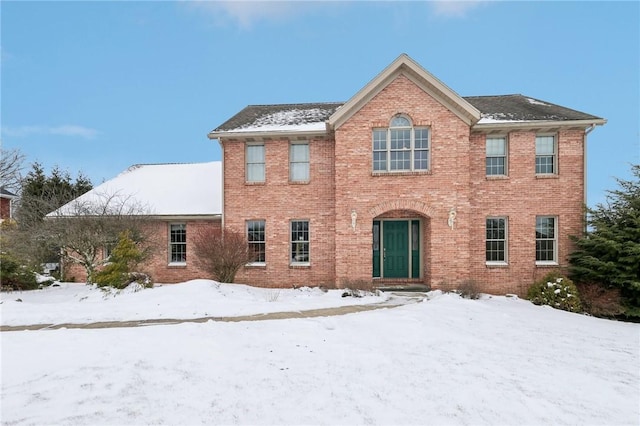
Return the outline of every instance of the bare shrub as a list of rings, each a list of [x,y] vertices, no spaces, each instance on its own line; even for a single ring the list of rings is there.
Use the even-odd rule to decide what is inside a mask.
[[[279,299],[280,293],[280,289],[274,289],[269,291],[268,291],[265,296],[265,300],[268,302],[275,302]]]
[[[373,281],[369,280],[355,280],[343,279],[342,282],[342,286],[345,290],[342,295],[342,297],[362,297],[368,294],[378,294],[379,292],[374,285]]]
[[[598,317],[612,318],[622,314],[625,310],[621,300],[620,289],[613,287],[605,287],[601,285],[593,283],[580,283],[575,285],[578,289],[583,308],[586,313]]]
[[[241,267],[254,260],[255,256],[249,249],[247,240],[243,234],[239,232],[231,230],[222,230],[215,228],[202,228],[194,235],[193,245],[196,258],[194,262],[198,267],[210,274],[214,280],[225,283],[233,283],[235,279],[236,274]]]
[[[456,293],[457,293],[464,298],[469,299],[475,300],[480,298],[481,293],[478,284],[473,280],[463,280],[457,287]]]

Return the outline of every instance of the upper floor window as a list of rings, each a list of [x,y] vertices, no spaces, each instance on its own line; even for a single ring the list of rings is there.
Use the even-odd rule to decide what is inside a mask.
[[[266,251],[265,228],[265,220],[250,220],[246,222],[247,224],[247,238],[250,252],[253,253],[254,257],[253,263],[265,263],[266,259]]]
[[[536,156],[535,165],[535,174],[553,174],[557,173],[557,150],[556,137],[553,135],[537,135],[535,143]]]
[[[504,217],[492,217],[486,219],[486,238],[485,242],[486,248],[486,263],[507,263],[507,219]]]
[[[414,127],[409,119],[404,116],[396,116],[391,121],[389,129],[373,129],[373,171],[378,172],[412,171],[429,170],[429,162],[430,138],[429,129],[425,127]]]
[[[486,176],[503,176],[507,174],[507,142],[506,137],[487,137],[486,142]]]
[[[289,153],[289,166],[290,173],[289,178],[291,182],[307,182],[310,180],[309,175],[309,161],[310,157],[309,152],[309,145],[306,141],[305,143],[291,143]]]
[[[169,227],[170,234],[169,245],[169,259],[170,263],[186,263],[186,224],[182,223],[180,224],[170,224]]]
[[[557,221],[555,216],[536,216],[536,262],[539,264],[553,264],[557,263]]]
[[[246,182],[265,182],[265,148],[263,144],[246,144],[246,153],[245,157],[246,163],[245,171],[246,175]]]

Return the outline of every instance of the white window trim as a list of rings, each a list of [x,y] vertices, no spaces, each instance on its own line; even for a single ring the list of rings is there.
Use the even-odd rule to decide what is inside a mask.
[[[392,117],[388,127],[376,127],[371,130],[371,166],[373,174],[396,174],[421,172],[426,173],[431,171],[432,146],[431,145],[432,130],[430,126],[415,126],[412,120],[407,116],[402,114]],[[401,151],[391,149],[391,129],[410,129],[410,169],[392,170],[390,168],[392,151]],[[428,137],[427,140],[427,149],[421,148],[417,151],[427,151],[427,167],[424,169],[415,169],[415,130],[427,130]],[[381,131],[385,131],[386,137],[386,149],[383,151],[386,152],[386,168],[383,170],[376,170],[373,155],[374,152],[384,152],[381,150],[375,150],[373,134],[376,130]],[[411,125],[407,127],[401,126],[392,127],[391,123],[395,117],[401,117],[407,119]]]
[[[258,267],[262,266],[266,266],[266,220],[262,219],[250,219],[245,222],[246,223],[247,241],[248,239],[248,234],[249,230],[248,225],[249,222],[263,222],[265,231],[264,238],[264,242],[263,242],[265,249],[265,260],[264,262],[260,261],[255,261],[247,263],[246,266],[254,266]],[[248,244],[252,243],[248,241]]]
[[[183,244],[181,243],[172,243],[171,238],[171,225],[184,225],[185,234],[186,236],[187,228],[186,223],[182,222],[174,222],[168,224],[167,228],[168,232],[168,266],[186,266],[187,262],[185,261],[181,261],[179,262],[171,260],[172,256],[172,244]],[[185,257],[186,255],[187,244],[186,240],[184,244],[185,246]]]
[[[485,137],[485,176],[488,178],[492,178],[505,177],[509,176],[509,140],[508,135],[494,135]],[[504,139],[505,146],[504,163],[504,174],[487,174],[486,165],[486,159],[489,158],[501,157],[496,155],[488,156],[486,152],[486,145],[488,139]]]
[[[311,221],[308,219],[292,219],[289,223],[289,251],[288,255],[290,260],[290,266],[310,266],[311,262],[310,263],[311,255]],[[291,248],[294,242],[291,237],[292,231],[292,222],[307,222],[308,236],[308,240],[306,240],[308,247],[308,261],[296,261],[292,259],[291,254]]]
[[[550,215],[536,215],[536,223],[538,218],[554,218],[554,227],[553,250],[553,255],[554,259],[550,261],[548,260],[541,261],[535,260],[536,266],[555,266],[559,265],[558,260],[558,216]],[[536,237],[536,244],[538,239]]]
[[[537,160],[538,155],[535,149],[535,143],[538,137],[553,137],[553,173],[538,173],[535,169],[536,165],[534,159],[534,169],[536,176],[554,176],[559,174],[559,156],[558,154],[559,138],[557,133],[539,133],[535,135],[534,146],[534,155]]]
[[[289,147],[289,182],[294,183],[309,183],[311,179],[311,157],[310,146],[309,141],[304,141],[300,141],[290,142]],[[305,162],[298,161],[294,162],[291,156],[291,150],[293,145],[306,145],[309,159]],[[307,171],[308,177],[305,181],[305,179],[296,180],[298,179],[293,179],[292,172],[292,164],[307,164]]]
[[[507,216],[489,216],[485,218],[485,264],[488,266],[508,266],[509,264],[509,228],[509,221]],[[504,251],[504,261],[486,261],[486,242],[487,241],[486,234],[486,221],[489,219],[504,219],[505,225]],[[493,241],[501,241],[499,240],[490,240]]]
[[[255,184],[266,183],[266,148],[264,142],[245,142],[245,154],[244,162],[245,170],[245,183]],[[248,158],[248,148],[252,146],[263,146],[263,163],[249,163]],[[263,179],[261,180],[249,180],[249,164],[262,164],[264,168]]]

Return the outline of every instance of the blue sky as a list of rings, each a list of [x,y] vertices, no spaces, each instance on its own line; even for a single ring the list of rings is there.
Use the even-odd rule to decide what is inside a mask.
[[[519,93],[606,118],[608,123],[590,133],[588,145],[588,204],[603,201],[605,189],[615,189],[614,177],[630,178],[630,163],[640,163],[640,3],[632,2],[115,2],[1,2],[1,132],[3,149],[18,148],[27,156],[27,165],[38,160],[48,171],[55,164],[75,176],[81,170],[96,185],[117,175],[132,164],[220,160],[220,146],[205,135],[248,104],[346,101],[401,53],[406,53],[462,96],[491,95]]]

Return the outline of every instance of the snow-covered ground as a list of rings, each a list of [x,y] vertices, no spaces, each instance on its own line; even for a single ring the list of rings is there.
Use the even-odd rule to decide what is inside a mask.
[[[280,289],[257,288],[239,284],[222,284],[207,280],[195,280],[180,284],[157,285],[152,289],[125,289],[121,291],[105,291],[97,287],[78,283],[66,283],[36,291],[24,292],[0,293],[2,325],[52,324],[175,318],[184,319],[211,317],[239,316],[282,311],[295,311],[380,302],[388,298],[388,294],[358,298],[342,297],[343,291],[335,290],[324,292],[318,288]]]
[[[211,322],[88,330],[72,329],[0,332],[2,348],[2,388],[1,419],[3,425],[134,425],[263,424],[392,425],[415,424],[565,425],[637,425],[640,421],[640,325],[609,321],[532,305],[516,298],[486,297],[481,300],[465,300],[456,295],[432,292],[420,303],[341,316],[243,322]],[[184,318],[309,309],[349,303],[376,303],[380,298],[357,299],[340,297],[341,292],[312,290],[268,290],[199,281],[107,297],[93,289],[72,284],[43,291],[2,294],[2,324],[93,321],[112,319],[141,319],[163,313],[163,317]]]

